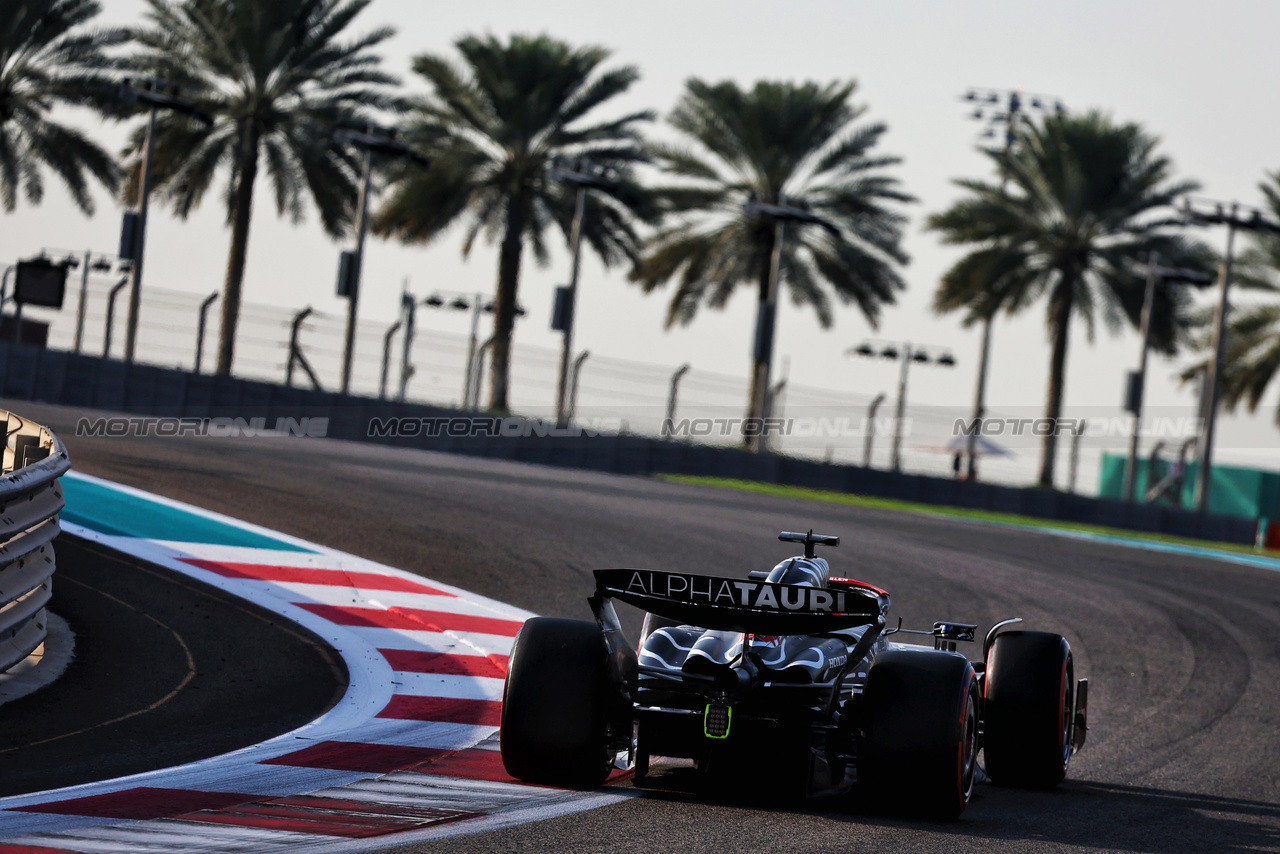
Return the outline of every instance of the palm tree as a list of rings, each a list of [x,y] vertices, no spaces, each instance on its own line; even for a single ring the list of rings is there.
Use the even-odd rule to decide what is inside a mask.
[[[1201,270],[1212,269],[1213,253],[1200,243],[1186,240],[1173,230],[1179,221],[1158,213],[1178,196],[1197,189],[1195,182],[1171,180],[1172,162],[1156,152],[1158,141],[1136,124],[1116,124],[1098,111],[1080,115],[1061,114],[1021,126],[1016,144],[1009,149],[987,152],[1004,181],[999,185],[974,179],[955,182],[967,193],[947,210],[929,217],[927,225],[949,244],[975,247],[944,274],[933,301],[938,312],[967,309],[969,323],[1001,308],[1016,314],[1040,298],[1046,298],[1048,332],[1052,350],[1045,417],[1055,424],[1061,413],[1070,325],[1073,315],[1080,316],[1092,340],[1098,314],[1114,333],[1125,320],[1138,324],[1145,290],[1143,280],[1131,272],[1130,265],[1157,251],[1164,263]],[[1172,353],[1188,338],[1191,321],[1188,297],[1183,289],[1158,289],[1152,324],[1152,344],[1159,352]],[[1043,437],[1039,483],[1052,487],[1057,436],[1051,431]]]
[[[356,155],[333,140],[338,125],[368,121],[369,111],[396,107],[388,88],[398,82],[378,68],[380,59],[370,50],[394,34],[386,27],[347,41],[339,40],[370,0],[149,0],[148,25],[133,33],[139,47],[132,65],[182,87],[182,95],[215,120],[210,127],[177,113],[163,113],[158,121],[153,181],[182,219],[200,204],[215,177],[225,169],[227,217],[232,233],[223,294],[217,372],[225,376],[231,372],[255,185],[261,165],[266,167],[278,213],[300,222],[308,195],[315,205],[327,234],[340,237],[351,223],[359,173]],[[144,130],[132,137],[133,168],[128,191],[136,196]]]
[[[654,159],[679,183],[653,190],[665,210],[677,220],[654,235],[631,276],[648,294],[674,278],[678,279],[667,313],[667,326],[690,323],[702,303],[721,309],[740,283],[756,287],[760,303],[767,303],[775,223],[743,210],[749,200],[805,208],[836,226],[838,233],[812,228],[789,228],[782,251],[778,289],[787,288],[794,304],[812,306],[825,329],[834,323],[829,289],[842,304],[856,304],[874,328],[882,306],[894,302],[896,292],[905,288],[896,266],[908,262],[900,244],[905,218],[891,206],[912,200],[884,170],[901,159],[874,152],[887,127],[882,123],[859,124],[865,108],[851,104],[855,82],[827,84],[760,81],[746,91],[731,81],[713,85],[691,78],[668,122],[688,140],[686,145],[652,145]],[[753,362],[750,401],[756,401],[761,373]]]
[[[86,106],[109,111],[112,93],[109,72],[114,63],[104,51],[125,41],[128,33],[119,29],[93,29],[86,26],[101,10],[100,4],[91,0],[0,0],[0,197],[7,213],[14,211],[20,189],[31,204],[39,204],[45,191],[41,166],[53,171],[66,185],[79,209],[90,215],[95,208],[87,187],[86,171],[114,193],[118,185],[119,173],[113,157],[79,131],[50,120],[49,114],[55,105]]]
[[[1229,316],[1224,343],[1220,390],[1223,403],[1232,411],[1243,401],[1251,412],[1256,411],[1263,395],[1280,370],[1280,303],[1256,303],[1234,309]],[[1280,289],[1280,235],[1265,232],[1250,235],[1250,246],[1237,258],[1233,286],[1274,293]],[[1276,172],[1259,186],[1274,219],[1280,220],[1280,172]],[[1206,359],[1183,372],[1184,381],[1203,375],[1208,367]],[[1211,335],[1205,335],[1200,343],[1203,350],[1210,350],[1213,344]],[[1280,407],[1276,414],[1276,423],[1280,426]]]
[[[587,125],[587,116],[628,89],[639,77],[634,66],[600,70],[610,53],[601,47],[574,47],[546,36],[513,35],[505,43],[492,36],[460,38],[455,44],[464,64],[459,67],[445,57],[427,54],[415,57],[414,71],[429,83],[432,91],[413,108],[409,137],[433,164],[425,169],[405,163],[375,221],[377,231],[409,243],[429,243],[461,218],[467,219],[462,254],[467,257],[482,231],[490,241],[501,239],[494,309],[490,410],[508,411],[510,350],[524,244],[527,239],[539,264],[549,261],[544,232],[556,224],[567,238],[573,217],[576,191],[549,178],[548,168],[559,160],[584,158],[610,174],[612,187],[590,192],[583,223],[583,240],[608,266],[636,256],[639,240],[631,220],[651,216],[645,196],[633,179],[631,166],[642,160],[637,125],[653,117],[645,111]]]

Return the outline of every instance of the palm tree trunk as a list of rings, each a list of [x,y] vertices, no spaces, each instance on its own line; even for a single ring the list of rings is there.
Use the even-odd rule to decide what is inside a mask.
[[[1043,437],[1041,466],[1038,485],[1049,488],[1053,486],[1057,439],[1057,425],[1060,418],[1065,381],[1066,360],[1069,338],[1069,324],[1071,320],[1073,283],[1068,281],[1062,284],[1051,307],[1050,325],[1052,338],[1052,350],[1045,416],[1046,422],[1053,427]]]
[[[492,350],[490,399],[488,408],[493,412],[504,413],[509,411],[508,394],[511,338],[513,332],[523,244],[523,232],[527,216],[526,201],[522,195],[509,199],[505,232],[501,248],[496,297],[494,305],[494,330]]]
[[[230,376],[233,361],[235,341],[252,208],[253,191],[258,167],[259,137],[255,129],[245,128],[240,155],[239,178],[234,205],[231,242],[221,309],[221,325],[218,356],[217,375]]]
[[[766,311],[765,307],[770,301],[771,262],[774,246],[775,232],[773,228],[768,228],[766,245],[764,245],[758,279],[758,296],[757,325],[753,330],[753,338],[751,344],[751,353],[750,386],[748,400],[747,419],[763,417],[763,412],[758,412],[756,402],[761,399],[761,385],[768,382],[767,372],[768,366],[756,360],[755,345],[755,335],[759,334],[760,315]],[[745,444],[754,445],[748,439]]]

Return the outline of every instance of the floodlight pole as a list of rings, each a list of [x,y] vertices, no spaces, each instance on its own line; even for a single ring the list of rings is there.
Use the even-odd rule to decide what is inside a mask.
[[[617,180],[606,174],[604,170],[585,159],[579,159],[571,168],[553,163],[547,174],[552,179],[576,188],[575,209],[570,237],[573,258],[571,280],[567,288],[562,348],[558,380],[556,410],[558,426],[562,427],[567,425],[567,403],[570,379],[569,373],[572,350],[572,337],[580,266],[581,246],[588,189],[611,190],[618,186]]]
[[[1132,502],[1134,497],[1141,422],[1141,414],[1150,340],[1150,330],[1156,284],[1159,276],[1158,268],[1159,256],[1157,252],[1149,252],[1147,260],[1147,273],[1143,307],[1141,315],[1141,337],[1142,343],[1139,363],[1136,396],[1133,402],[1133,426],[1131,435],[1124,482],[1124,500]]]
[[[954,367],[956,363],[950,353],[945,351],[935,359],[930,356],[929,351],[940,349],[925,345],[915,345],[908,342],[901,345],[901,352],[896,344],[891,344],[880,352],[881,358],[901,360],[896,406],[894,430],[891,458],[891,469],[896,472],[902,471],[901,448],[904,427],[908,377],[910,363],[914,361],[948,367]],[[871,342],[864,342],[861,346],[847,349],[845,355],[876,356]],[[872,422],[876,409],[885,397],[882,393],[872,402],[867,419]],[[864,465],[869,467],[872,433],[868,433],[864,454]]]
[[[411,376],[414,372],[413,368],[408,366],[408,343],[413,337],[413,322],[417,304],[438,308],[446,305],[445,299],[450,299],[449,306],[460,311],[471,309],[470,333],[460,407],[466,411],[478,407],[478,400],[473,399],[481,385],[477,378],[483,367],[483,354],[487,351],[484,346],[479,344],[478,335],[481,312],[493,312],[493,304],[486,301],[483,293],[436,290],[428,297],[417,300],[408,294],[408,279],[405,283],[405,293],[402,297],[406,310],[409,314],[409,325],[406,331],[405,369],[401,376]],[[526,310],[517,303],[513,312],[516,319],[525,316]]]
[[[1215,212],[1209,213],[1195,210],[1190,200],[1186,200],[1182,210],[1192,222],[1207,225],[1225,224],[1228,228],[1226,251],[1220,270],[1218,302],[1216,306],[1211,360],[1207,373],[1207,386],[1204,402],[1204,427],[1200,436],[1198,480],[1196,493],[1197,511],[1207,514],[1210,503],[1212,456],[1224,353],[1230,288],[1234,259],[1234,241],[1237,230],[1260,231],[1280,234],[1280,224],[1267,219],[1256,208],[1248,220],[1241,217],[1241,204],[1233,202],[1225,212],[1223,204],[1215,204]]]
[[[429,165],[427,160],[395,139],[397,131],[366,123],[363,131],[343,127],[334,134],[336,140],[364,150],[365,154],[361,184],[357,204],[356,246],[351,258],[351,264],[345,284],[349,301],[342,371],[341,394],[349,394],[354,351],[359,295],[364,249],[367,236],[372,175],[372,160],[375,152],[395,157],[409,157],[424,166]]]
[[[172,87],[172,94],[165,95],[160,88],[171,85],[155,76],[147,80],[150,89],[133,86],[132,81],[126,79],[121,89],[121,96],[128,101],[146,103],[150,108],[142,168],[142,183],[135,245],[130,248],[132,256],[132,285],[130,293],[125,346],[125,362],[133,363],[135,355],[146,233],[155,149],[155,133],[158,110],[162,107],[191,117],[210,127],[214,120],[191,103],[176,96],[177,87]]]
[[[979,367],[971,429],[967,438],[967,481],[974,482],[977,478],[976,448],[978,435],[985,412],[985,398],[990,349],[991,334],[996,308],[994,308],[983,316],[983,326]],[[1021,98],[1016,90],[1008,92],[1008,107],[1004,149],[1006,154],[1011,150],[1015,137],[1014,127],[1021,108]],[[1002,195],[1007,184],[1008,178],[1007,174],[1002,174],[1000,188]]]
[[[1130,393],[1131,400],[1126,401],[1134,418],[1127,460],[1122,495],[1125,500],[1133,501],[1135,496],[1139,443],[1146,375],[1151,336],[1151,325],[1154,312],[1154,301],[1157,287],[1165,283],[1178,282],[1208,285],[1213,279],[1193,269],[1161,267],[1159,253],[1153,251],[1148,253],[1145,268],[1139,267],[1134,272],[1146,274],[1146,285],[1140,323],[1142,345],[1138,370],[1134,373]]]
[[[127,325],[124,357],[126,363],[132,363],[134,359],[141,293],[141,287],[149,206],[149,198],[152,186],[152,171],[155,143],[155,130],[158,108],[154,102],[150,107],[142,171],[142,182],[136,242],[132,267],[132,281],[129,297]]]
[[[76,327],[72,352],[77,355],[81,353],[83,348],[84,332],[87,314],[87,288],[90,269],[93,265],[92,258],[92,250],[86,250],[84,256],[76,318]],[[109,270],[112,265],[108,258],[115,258],[117,262],[130,263],[125,259],[100,253],[98,270]],[[67,260],[68,266],[75,266],[71,259],[71,253],[67,252]],[[3,303],[3,295],[4,287],[0,285],[0,303]],[[120,268],[126,273],[130,272],[130,268]]]
[[[985,412],[985,398],[989,360],[991,331],[997,306],[982,317],[983,330],[978,374],[971,428],[967,440],[967,479],[972,482],[977,479],[976,449],[978,434]],[[1007,97],[1007,111],[1003,118],[1004,126],[1004,149],[1006,153],[1010,151],[1016,138],[1015,124],[1024,107],[1024,93],[1017,90],[998,92],[987,90],[985,100],[989,103],[1001,97]],[[1061,102],[1049,96],[1031,96],[1030,109],[1047,109],[1048,101],[1053,100],[1056,108],[1060,113],[1063,109]],[[965,99],[976,103],[979,99],[977,90],[970,90]],[[1002,174],[1000,188],[1002,194],[1008,181],[1007,174]],[[984,120],[980,109],[972,118]],[[998,124],[1001,120],[997,115],[992,124]]]
[[[1216,415],[1219,402],[1223,352],[1225,347],[1225,331],[1229,309],[1229,291],[1233,269],[1234,241],[1237,223],[1238,205],[1233,202],[1228,220],[1226,251],[1221,267],[1218,300],[1215,309],[1213,348],[1208,374],[1209,380],[1204,416],[1205,420],[1199,451],[1199,464],[1197,490],[1197,510],[1202,513],[1208,512],[1210,502],[1212,455],[1216,423]]]

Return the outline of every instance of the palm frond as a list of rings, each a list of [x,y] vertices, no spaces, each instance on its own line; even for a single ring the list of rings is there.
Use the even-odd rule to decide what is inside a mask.
[[[183,86],[182,94],[216,120],[213,129],[201,129],[183,117],[164,113],[159,123],[155,184],[183,216],[199,205],[220,168],[230,168],[224,197],[230,218],[238,195],[245,144],[256,146],[264,161],[279,214],[300,222],[308,199],[319,212],[326,231],[336,235],[349,224],[355,189],[353,161],[332,138],[333,127],[398,103],[391,89],[397,79],[381,70],[374,50],[394,33],[386,27],[347,39],[347,34],[370,0],[282,0],[269,5],[247,0],[148,0],[147,21],[132,32],[136,48],[127,61],[134,68],[154,71]],[[135,132],[127,154],[137,161],[143,138]]]
[[[929,216],[925,225],[949,244],[977,247],[944,275],[934,304],[939,311],[968,309],[971,317],[997,303],[1011,310],[1022,310],[1052,281],[1060,282],[1054,291],[1071,302],[1089,331],[1097,319],[1113,328],[1138,324],[1144,287],[1127,269],[1157,250],[1167,262],[1203,269],[1212,265],[1214,255],[1207,247],[1176,232],[1177,222],[1165,213],[1173,199],[1197,187],[1195,182],[1174,180],[1172,161],[1156,152],[1157,141],[1135,124],[1116,124],[1100,113],[1055,116],[1021,125],[1014,146],[991,155],[1004,184],[972,180],[954,182],[966,193],[949,208]],[[1185,299],[1160,296],[1153,324],[1156,347],[1171,354],[1186,338]],[[1025,265],[1033,275],[1017,276],[1016,265]],[[1009,288],[1011,281],[1021,281],[1021,288]]]
[[[108,115],[116,113],[113,72],[119,65],[108,51],[124,42],[127,34],[119,28],[94,28],[90,24],[102,9],[94,0],[7,0],[0,11],[0,201],[7,212],[16,208],[19,186],[30,203],[39,204],[45,189],[41,172],[47,169],[59,177],[82,212],[92,214],[94,207],[87,183],[90,176],[114,193],[121,174],[112,157],[83,133],[53,121],[49,114],[58,105],[87,106]]]
[[[772,223],[745,217],[741,206],[753,198],[807,207],[835,224],[841,236],[837,239],[805,225],[787,225],[782,284],[800,304],[814,308],[822,324],[833,321],[831,292],[843,303],[856,305],[871,323],[905,284],[894,268],[908,261],[901,247],[905,219],[896,206],[912,200],[886,170],[900,161],[875,150],[888,128],[882,123],[859,123],[865,108],[852,104],[853,82],[799,84],[761,81],[746,91],[733,82],[711,84],[692,78],[668,120],[687,140],[682,145],[652,144],[648,151],[675,183],[652,189],[659,208],[682,219],[681,224],[656,233],[630,276],[647,291],[677,280],[667,322],[690,322],[700,304],[721,307],[737,285],[760,287],[774,239]]]

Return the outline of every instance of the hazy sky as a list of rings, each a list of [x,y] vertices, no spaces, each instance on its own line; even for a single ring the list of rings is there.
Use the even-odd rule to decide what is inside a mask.
[[[1057,95],[1072,109],[1101,108],[1120,120],[1137,120],[1159,136],[1182,176],[1199,179],[1207,197],[1259,202],[1256,186],[1267,171],[1280,170],[1280,57],[1273,44],[1280,27],[1280,2],[1221,2],[909,2],[702,0],[640,3],[375,0],[355,29],[394,24],[399,34],[385,49],[387,64],[413,89],[421,86],[407,71],[411,55],[425,51],[450,54],[452,40],[469,33],[547,32],[571,42],[601,44],[613,50],[612,64],[637,64],[643,78],[613,110],[652,108],[665,116],[690,76],[749,84],[760,78],[824,81],[855,78],[870,119],[888,122],[883,149],[906,158],[896,173],[919,202],[909,207],[907,291],[874,333],[855,309],[841,309],[830,332],[788,302],[781,309],[776,354],[789,357],[793,382],[853,393],[893,392],[895,365],[844,359],[842,351],[869,335],[952,347],[959,366],[913,372],[912,401],[967,406],[972,400],[978,338],[954,317],[935,317],[927,307],[939,275],[959,254],[920,229],[924,215],[945,207],[956,195],[951,178],[987,175],[987,163],[975,150],[978,128],[957,98],[968,86],[1015,87]],[[578,345],[600,354],[746,376],[755,298],[744,288],[724,312],[705,311],[689,327],[662,331],[666,294],[645,297],[618,272],[587,262],[580,291]],[[339,246],[325,238],[314,218],[297,228],[276,219],[264,186],[260,183],[245,283],[246,300],[339,313],[344,305],[331,294]],[[392,319],[404,276],[422,296],[435,287],[491,291],[496,275],[496,249],[483,245],[464,263],[454,234],[425,249],[375,242],[367,252],[362,317]],[[147,282],[204,294],[221,288],[229,237],[216,194],[186,223],[155,208],[148,240]],[[53,181],[44,206],[0,217],[0,261],[8,262],[44,246],[115,251],[120,209],[101,193],[98,214],[89,220],[75,210]],[[996,326],[989,400],[994,407],[1043,407],[1049,354],[1042,306]],[[1092,345],[1076,323],[1069,358],[1065,408],[1119,407],[1124,370],[1136,365],[1138,340],[1132,330],[1113,338],[1103,328]],[[548,330],[552,287],[567,278],[567,254],[559,247],[550,267],[540,270],[527,252],[520,297],[531,313],[517,328],[519,342],[558,347],[558,335]],[[1192,395],[1172,382],[1173,366],[1156,359],[1147,404],[1191,407]],[[106,21],[135,22],[145,5],[137,0],[103,0]],[[424,328],[465,332],[461,316],[426,314]],[[105,126],[99,134],[113,149],[120,147],[124,130]],[[1273,389],[1261,420],[1269,421],[1278,395]],[[1206,236],[1221,248],[1221,231]]]

